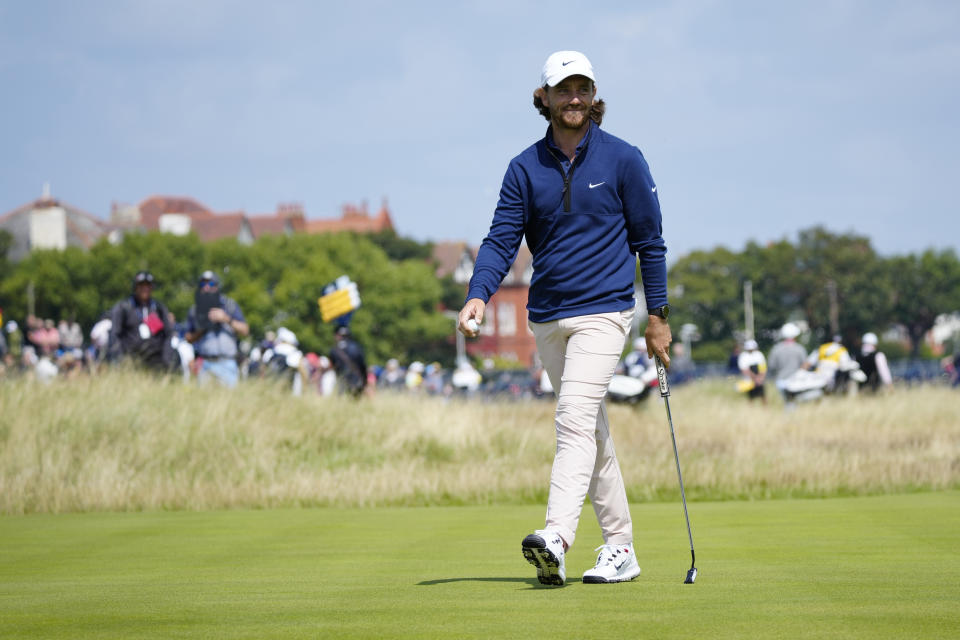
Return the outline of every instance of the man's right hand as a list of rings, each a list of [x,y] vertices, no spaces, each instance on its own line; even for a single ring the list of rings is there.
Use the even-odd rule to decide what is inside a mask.
[[[485,303],[476,297],[468,300],[460,312],[458,318],[458,330],[468,337],[476,337],[479,333],[479,329],[475,331],[471,330],[467,325],[470,319],[475,320],[478,326],[482,323],[485,307]]]
[[[224,309],[215,307],[208,310],[208,318],[211,322],[219,324],[226,324],[230,322],[231,317]]]

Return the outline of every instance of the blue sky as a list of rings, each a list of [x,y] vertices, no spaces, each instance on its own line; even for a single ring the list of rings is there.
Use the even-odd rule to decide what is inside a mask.
[[[279,202],[301,201],[310,217],[336,217],[342,204],[367,201],[373,211],[387,197],[399,233],[421,240],[465,240],[478,245],[489,225],[508,160],[545,133],[545,123],[529,102],[544,60],[555,49],[580,49],[593,60],[599,95],[609,103],[604,128],[642,148],[657,182],[670,258],[721,244],[737,251],[748,241],[778,240],[815,225],[867,235],[884,255],[960,247],[960,221],[956,193],[960,167],[960,2],[924,0],[619,2],[321,2],[174,0],[60,2],[0,0],[0,213],[39,197],[44,182],[50,182],[55,197],[106,218],[112,201],[135,203],[155,194],[192,196],[217,211],[272,212]]]

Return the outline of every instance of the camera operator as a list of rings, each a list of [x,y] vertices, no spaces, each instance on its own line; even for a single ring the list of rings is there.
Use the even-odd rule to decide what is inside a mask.
[[[220,293],[220,279],[213,271],[207,270],[200,277],[195,298],[195,303],[188,312],[186,339],[194,345],[197,359],[201,361],[197,379],[202,385],[212,376],[225,386],[230,387],[236,386],[239,375],[237,338],[248,335],[249,327],[240,308],[234,300]]]

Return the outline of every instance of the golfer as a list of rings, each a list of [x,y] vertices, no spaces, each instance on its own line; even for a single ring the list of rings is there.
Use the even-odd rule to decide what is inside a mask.
[[[620,582],[633,579],[641,572],[633,548],[632,523],[623,480],[615,453],[603,399],[621,355],[634,315],[634,280],[638,255],[649,318],[645,334],[648,354],[658,356],[668,366],[670,341],[665,254],[657,189],[641,151],[599,128],[606,104],[597,98],[593,67],[584,54],[574,51],[559,51],[546,59],[533,105],[550,123],[545,136],[512,160],[506,172],[491,227],[480,247],[465,304],[458,317],[460,331],[470,337],[478,334],[470,320],[482,323],[486,303],[498,288],[525,237],[534,261],[528,303],[529,325],[536,338],[539,355],[559,398],[555,416],[556,446],[544,528],[524,538],[521,549],[544,585],[565,584],[564,554],[574,542],[584,498],[589,495],[605,538],[595,567],[583,574],[584,583]]]

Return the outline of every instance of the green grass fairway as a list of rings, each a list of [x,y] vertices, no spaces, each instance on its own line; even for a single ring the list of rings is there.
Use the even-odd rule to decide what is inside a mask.
[[[566,560],[570,583],[564,588],[542,588],[520,553],[521,537],[541,524],[543,508],[530,506],[125,513],[12,516],[0,517],[0,638],[618,638],[947,638],[960,634],[960,491],[859,498],[690,504],[700,574],[695,585],[681,584],[690,561],[681,504],[636,504],[633,509],[642,574],[632,584],[586,586],[578,578],[593,562],[599,534],[591,508],[586,507],[577,542]]]

